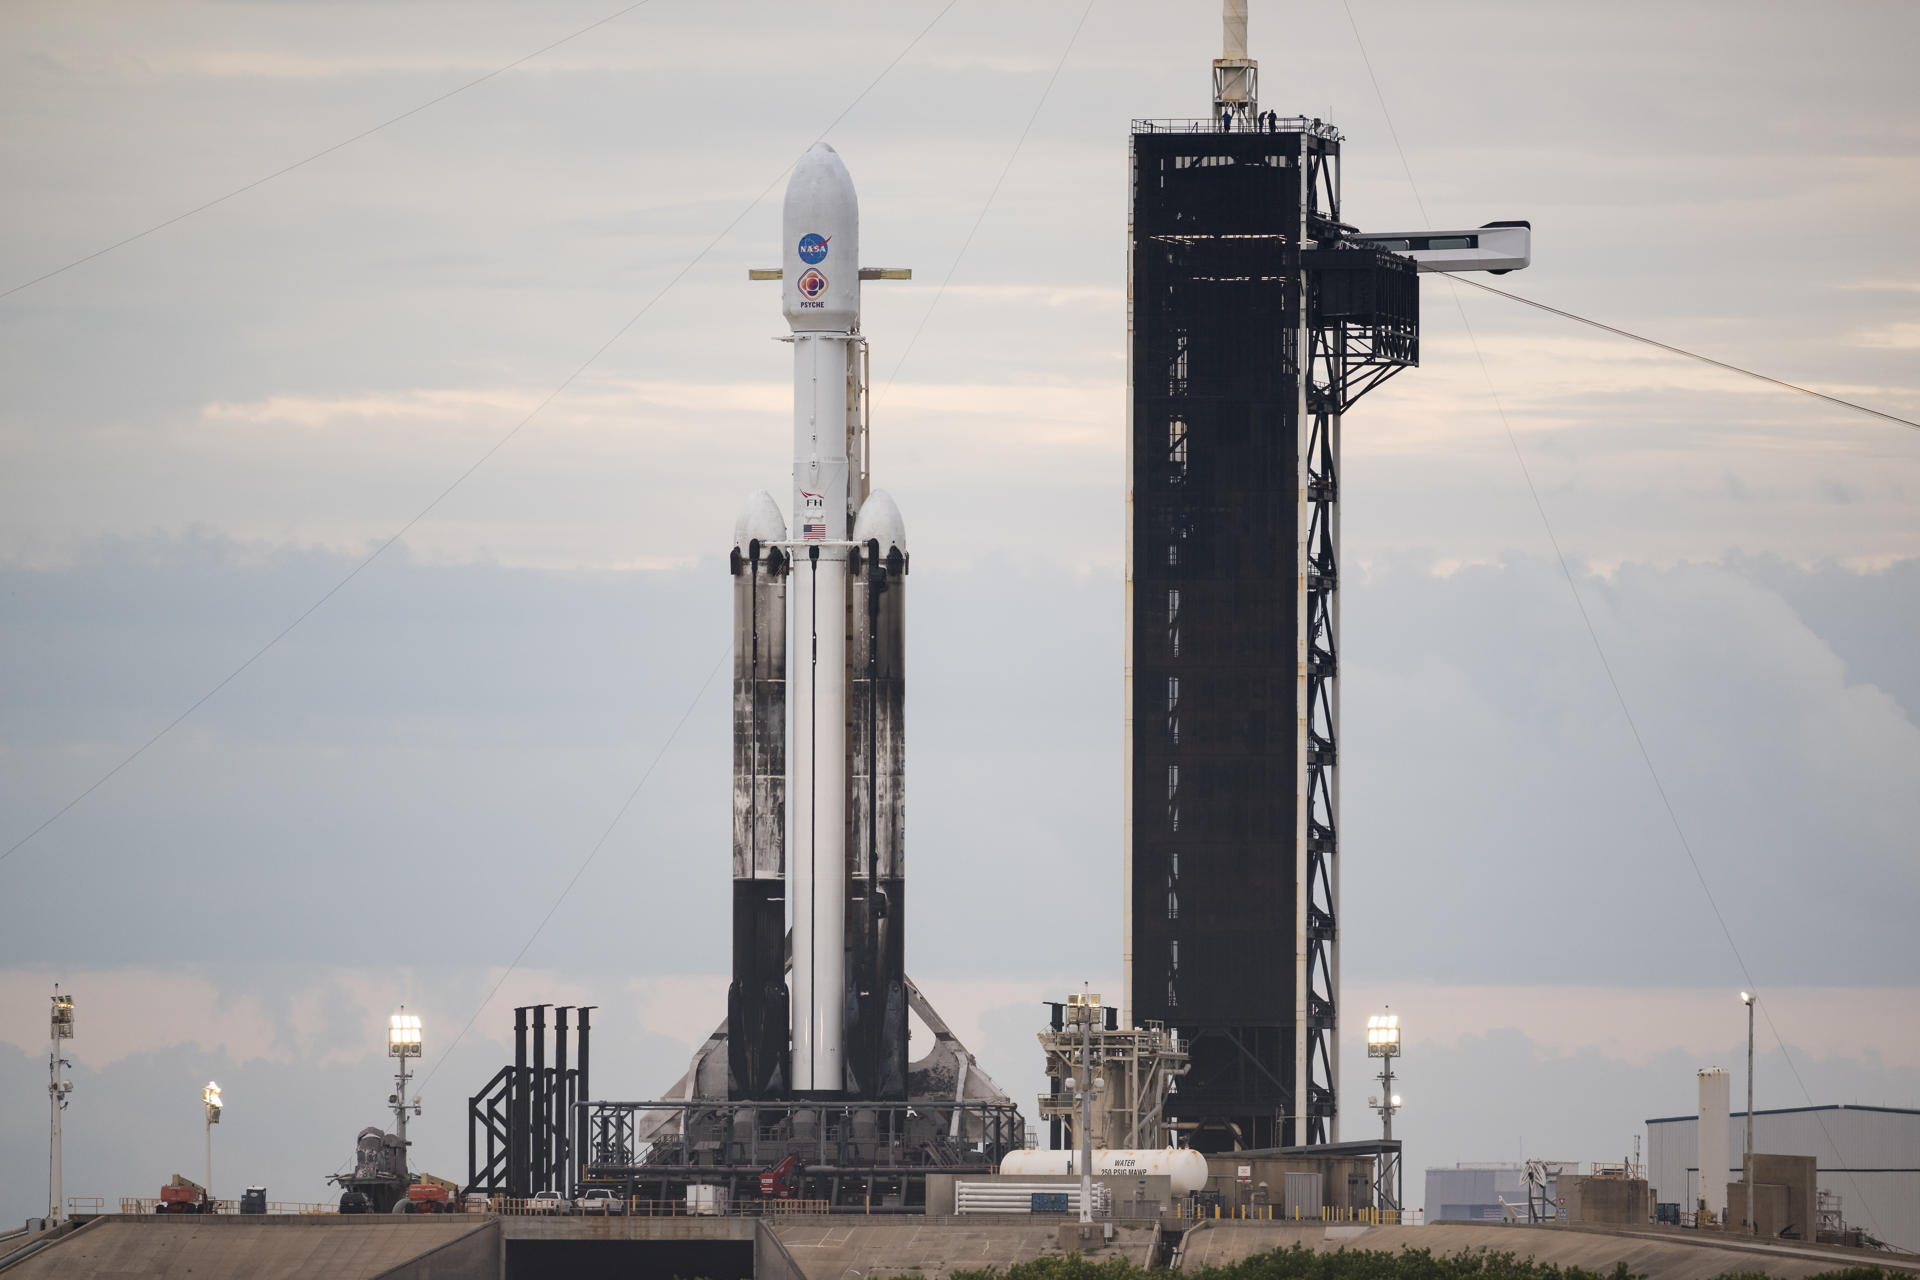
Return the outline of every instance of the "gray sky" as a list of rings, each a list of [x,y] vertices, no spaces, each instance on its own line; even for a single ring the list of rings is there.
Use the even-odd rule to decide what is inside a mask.
[[[465,1024],[693,705],[646,787],[502,991],[429,1084],[419,1163],[459,1175],[464,1097],[497,1067],[515,1001],[600,1003],[599,1093],[657,1094],[724,1008],[728,713],[718,684],[695,696],[728,644],[724,549],[744,494],[786,484],[787,374],[776,295],[744,271],[775,262],[780,172],[939,10],[930,3],[867,6],[839,27],[777,5],[657,1],[323,159],[0,302],[0,844],[29,831],[232,670],[487,450],[746,210],[737,225],[525,430],[293,635],[0,870],[0,1219],[37,1211],[44,1181],[44,996],[57,977],[81,999],[67,1190],[131,1196],[199,1163],[198,1087],[217,1077],[233,1102],[216,1172],[312,1199],[386,1096],[383,1019],[402,998],[428,1018],[428,1063]],[[1920,1105],[1914,830],[1920,829],[1920,436],[1427,280],[1422,366],[1369,395],[1347,419],[1343,933],[1348,1025],[1387,1001],[1406,1014],[1409,1166],[1512,1157],[1618,1159],[1643,1119],[1689,1109],[1694,1067],[1737,1064],[1741,973],[1615,706],[1495,408],[1497,394],[1693,852],[1813,1100]],[[1126,121],[1204,112],[1216,7],[1099,0],[963,260],[954,261],[1080,18],[1081,6],[961,0],[831,133],[859,187],[868,257],[917,275],[866,293],[877,381],[875,465],[913,537],[909,967],[1004,1087],[1031,1103],[1040,1001],[1081,980],[1118,988]],[[1437,226],[1530,217],[1537,264],[1504,287],[1909,417],[1920,416],[1920,251],[1911,240],[1920,120],[1908,66],[1920,19],[1907,5],[1433,6],[1352,4],[1426,210]],[[0,290],[194,207],[539,48],[618,6],[26,5],[0,13]],[[1423,225],[1344,10],[1255,2],[1251,30],[1267,104],[1342,126],[1348,219],[1381,230]],[[1764,1025],[1759,1105],[1805,1101]],[[1349,1053],[1347,1133],[1366,1132],[1364,1059]]]

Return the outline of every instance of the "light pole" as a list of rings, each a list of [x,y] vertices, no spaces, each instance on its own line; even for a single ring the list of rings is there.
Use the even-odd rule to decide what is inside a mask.
[[[1368,1017],[1367,1050],[1369,1058],[1380,1058],[1382,1066],[1378,1078],[1382,1085],[1382,1094],[1371,1100],[1382,1117],[1384,1141],[1392,1141],[1392,1117],[1401,1105],[1402,1099],[1393,1092],[1393,1062],[1401,1053],[1399,1015],[1385,1013]],[[1381,1208],[1401,1209],[1401,1160],[1382,1151],[1382,1161],[1392,1158],[1392,1168],[1380,1167],[1376,1179],[1382,1201]]]
[[[1741,996],[1747,1012],[1747,1098],[1743,1166],[1743,1203],[1746,1221],[1750,1234],[1757,1236],[1757,1217],[1753,1204],[1754,1191],[1752,1179],[1754,1104],[1754,1006],[1757,998],[1750,992],[1742,991]]]
[[[206,1138],[205,1189],[208,1201],[213,1201],[211,1131],[213,1126],[220,1122],[223,1106],[221,1091],[218,1084],[210,1081],[203,1091],[202,1098],[205,1111]]]
[[[63,1146],[61,1120],[73,1084],[63,1079],[62,1068],[72,1064],[62,1055],[62,1041],[73,1036],[73,998],[60,994],[57,982],[52,999],[50,1069],[50,1119],[49,1218],[57,1223],[63,1215]]]
[[[400,1011],[390,1016],[389,1039],[389,1057],[397,1059],[396,1092],[389,1098],[396,1115],[396,1133],[401,1151],[403,1183],[410,1179],[406,1125],[409,1108],[417,1115],[419,1111],[419,1102],[409,1103],[406,1096],[406,1086],[409,1078],[408,1061],[422,1056],[422,1024],[419,1016],[407,1014],[402,1006]]]

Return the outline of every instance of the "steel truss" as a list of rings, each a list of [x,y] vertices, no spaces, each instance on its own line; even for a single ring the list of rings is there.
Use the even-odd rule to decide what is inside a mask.
[[[1294,362],[1299,391],[1301,503],[1297,568],[1300,586],[1297,645],[1303,688],[1300,751],[1297,758],[1297,833],[1301,891],[1297,903],[1295,1082],[1305,1082],[1294,1098],[1300,1138],[1309,1146],[1337,1141],[1339,957],[1339,611],[1341,427],[1343,415],[1360,397],[1418,359],[1418,286],[1414,268],[1384,252],[1355,246],[1343,238],[1352,230],[1341,221],[1338,149],[1316,146],[1303,134],[1299,143],[1303,175],[1297,285],[1299,340],[1309,354],[1304,366]]]

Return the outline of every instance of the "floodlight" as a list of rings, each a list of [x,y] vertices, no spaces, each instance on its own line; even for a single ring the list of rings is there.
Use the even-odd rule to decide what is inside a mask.
[[[1743,1004],[1751,1004],[1753,998],[1751,994],[1745,990],[1740,993]]]
[[[72,1038],[74,1033],[74,1004],[71,996],[58,993],[57,989],[52,998],[51,1023],[51,1038],[55,1040]]]
[[[1367,1027],[1367,1052],[1370,1057],[1395,1057],[1400,1055],[1400,1036],[1398,1015],[1383,1014],[1369,1016]]]
[[[207,1123],[212,1124],[220,1121],[223,1104],[220,1087],[211,1080],[203,1091],[202,1099],[206,1112]]]
[[[1399,1109],[1402,1105],[1402,1100],[1401,1096],[1396,1094],[1391,1096],[1391,1104],[1395,1109]]]
[[[389,1057],[421,1057],[422,1037],[422,1024],[419,1016],[407,1014],[403,1011],[390,1016],[389,1043]]]

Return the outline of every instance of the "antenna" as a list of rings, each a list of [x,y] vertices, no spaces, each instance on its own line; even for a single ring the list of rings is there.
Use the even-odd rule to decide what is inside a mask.
[[[1247,57],[1247,0],[1223,0],[1223,56],[1213,62],[1213,116],[1215,120],[1240,122],[1243,128],[1254,128],[1258,109],[1257,61]]]

